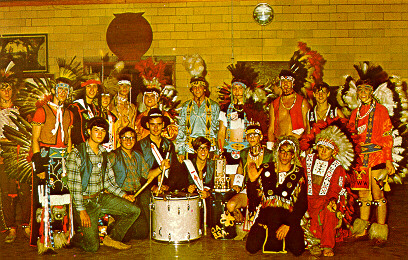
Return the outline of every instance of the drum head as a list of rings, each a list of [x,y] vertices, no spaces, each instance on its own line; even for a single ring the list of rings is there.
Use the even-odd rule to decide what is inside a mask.
[[[185,200],[196,199],[200,196],[196,193],[180,192],[166,192],[153,197],[156,200]]]

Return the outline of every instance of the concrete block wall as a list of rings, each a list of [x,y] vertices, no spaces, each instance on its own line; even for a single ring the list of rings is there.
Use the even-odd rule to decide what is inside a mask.
[[[275,19],[271,24],[264,26],[257,25],[252,18],[252,11],[259,1],[186,1],[168,0],[164,2],[127,0],[125,4],[48,5],[7,6],[5,3],[0,6],[0,34],[49,33],[49,52],[50,72],[56,72],[55,58],[77,56],[81,61],[83,57],[97,57],[101,51],[105,53],[109,51],[106,41],[106,29],[116,13],[131,12],[144,12],[144,16],[151,24],[153,31],[153,43],[146,55],[176,56],[176,85],[183,101],[189,97],[188,87],[189,77],[181,63],[184,54],[200,53],[207,63],[208,71],[207,78],[211,86],[212,96],[216,99],[216,87],[232,79],[226,68],[232,61],[288,61],[297,47],[297,42],[304,41],[313,49],[321,53],[327,61],[324,71],[324,80],[333,86],[343,84],[343,76],[347,74],[356,75],[352,65],[360,61],[368,60],[382,65],[388,73],[408,77],[408,0],[266,0],[274,9]]]

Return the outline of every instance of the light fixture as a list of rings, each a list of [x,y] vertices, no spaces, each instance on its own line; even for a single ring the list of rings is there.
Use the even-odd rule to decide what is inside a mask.
[[[259,3],[254,9],[253,13],[253,17],[256,22],[261,25],[266,25],[273,21],[274,16],[274,13],[272,8],[269,4],[265,3]]]

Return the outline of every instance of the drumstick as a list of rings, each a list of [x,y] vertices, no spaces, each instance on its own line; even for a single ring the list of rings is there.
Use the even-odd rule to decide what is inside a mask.
[[[157,196],[161,188],[163,181],[164,177],[164,173],[166,169],[166,168],[164,165],[163,168],[161,175],[161,178],[159,184],[158,189],[156,193],[156,197]],[[167,160],[169,156],[169,152],[167,152],[165,160],[166,158]]]
[[[138,190],[136,194],[133,195],[134,200],[148,185],[152,182],[154,178],[149,178],[151,179],[148,179],[146,183]]]
[[[203,199],[203,203],[204,211],[203,209],[204,213],[203,211],[204,217],[204,224],[203,222],[204,230],[204,236],[208,235],[207,234],[207,222],[206,218],[207,220],[206,211],[206,203],[205,199]]]
[[[203,201],[203,208],[204,206],[203,213],[204,215],[203,220],[204,232],[204,236],[208,235],[207,234],[207,223],[206,208],[206,202],[204,198],[202,199]],[[203,189],[199,191],[205,191],[204,186],[204,182],[203,185]]]

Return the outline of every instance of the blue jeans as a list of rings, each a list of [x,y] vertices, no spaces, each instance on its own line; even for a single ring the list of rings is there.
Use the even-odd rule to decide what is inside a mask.
[[[99,249],[99,244],[98,221],[99,217],[104,214],[109,214],[113,216],[115,220],[114,225],[109,235],[114,240],[121,241],[128,230],[139,216],[141,211],[137,206],[127,200],[111,194],[104,193],[95,198],[86,200],[85,201],[85,205],[86,211],[90,218],[91,223],[91,227],[81,227],[82,235],[76,234],[73,242],[82,248],[86,251],[95,252]],[[79,212],[75,211],[76,219],[80,224]]]
[[[149,237],[150,228],[150,211],[149,206],[150,202],[151,194],[150,188],[148,186],[137,198],[135,204],[141,209],[141,213],[137,219],[129,229],[123,239],[124,243],[132,239],[145,239]]]

